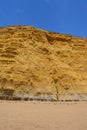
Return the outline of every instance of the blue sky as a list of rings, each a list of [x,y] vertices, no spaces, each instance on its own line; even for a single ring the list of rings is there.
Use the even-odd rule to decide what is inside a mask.
[[[74,35],[78,36],[87,37],[87,0],[0,0],[0,26],[15,25],[29,25],[44,29],[56,32],[65,33]]]

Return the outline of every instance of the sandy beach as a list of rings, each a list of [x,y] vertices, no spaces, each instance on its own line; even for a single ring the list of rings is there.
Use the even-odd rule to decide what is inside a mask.
[[[30,101],[20,101],[22,102],[16,101],[0,101],[0,130],[87,130],[87,103],[85,102],[69,102],[65,103],[60,102],[58,103],[52,102],[48,102]]]

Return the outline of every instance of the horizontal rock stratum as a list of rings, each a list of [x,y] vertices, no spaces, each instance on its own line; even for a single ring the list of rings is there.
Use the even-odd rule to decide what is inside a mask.
[[[87,38],[74,37],[74,36],[47,31],[35,28],[36,27],[26,26],[10,26],[6,27],[0,28],[0,90],[2,94],[3,90],[7,95],[9,93],[5,91],[4,90],[14,90],[14,95],[17,95],[32,96],[36,98],[41,97],[39,98],[44,98],[61,100],[65,100],[67,99],[72,100],[83,99],[87,99]]]

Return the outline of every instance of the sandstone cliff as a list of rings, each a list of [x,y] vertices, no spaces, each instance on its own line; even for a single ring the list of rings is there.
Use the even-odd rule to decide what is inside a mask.
[[[14,95],[22,94],[23,95],[29,96],[42,97],[40,96],[50,99],[55,99],[59,100],[64,99],[86,99],[87,95],[87,40],[86,38],[74,37],[74,36],[50,32],[32,27],[26,26],[7,26],[9,27],[0,28],[0,88],[1,92],[6,89],[13,89],[14,91]]]

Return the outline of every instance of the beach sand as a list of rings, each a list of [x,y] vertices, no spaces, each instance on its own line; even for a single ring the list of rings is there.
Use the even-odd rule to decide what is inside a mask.
[[[16,101],[0,101],[0,130],[87,130],[87,103],[85,102],[68,102],[64,103],[60,102],[58,103],[52,102],[48,102],[30,101],[20,101],[22,102]]]

